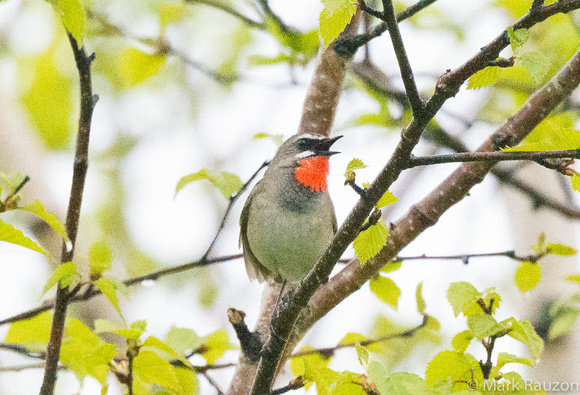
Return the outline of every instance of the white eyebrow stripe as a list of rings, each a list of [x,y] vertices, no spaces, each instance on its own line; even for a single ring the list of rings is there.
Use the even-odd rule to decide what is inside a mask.
[[[309,150],[298,153],[298,154],[295,155],[296,158],[303,158],[314,155],[314,152],[310,150]]]
[[[319,140],[322,140],[327,138],[324,136],[318,135],[314,135],[306,133],[304,134],[300,134],[299,137],[304,138]]]

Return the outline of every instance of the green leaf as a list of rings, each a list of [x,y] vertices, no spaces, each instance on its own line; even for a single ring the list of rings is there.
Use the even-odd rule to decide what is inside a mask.
[[[119,57],[118,71],[121,79],[127,88],[136,86],[158,74],[166,60],[166,56],[158,54],[148,54],[135,48],[128,48]]]
[[[571,176],[571,185],[573,189],[574,190],[580,192],[580,173],[576,173]]]
[[[81,379],[88,375],[92,376],[98,380],[101,384],[105,384],[109,371],[109,364],[116,354],[115,346],[107,343],[101,339],[88,327],[78,319],[67,319],[60,357],[61,362]]]
[[[161,28],[164,29],[168,24],[177,23],[183,20],[186,14],[186,3],[182,1],[169,1],[162,4],[159,13],[159,20]]]
[[[172,327],[166,336],[165,343],[169,346],[179,354],[184,355],[195,350],[202,344],[202,340],[192,329]]]
[[[513,27],[509,26],[506,30],[507,30],[508,36],[510,40],[510,44],[514,53],[518,50],[517,49],[523,46],[529,38],[530,34],[529,35],[529,30],[525,29],[518,29],[514,31]]]
[[[306,390],[310,387],[312,382],[320,381],[316,371],[326,370],[331,359],[324,359],[318,352],[313,354],[309,354],[295,358],[290,359],[290,367],[293,377],[302,376],[308,382],[305,386]],[[306,345],[306,346],[301,347],[299,351],[310,351],[314,347]]]
[[[379,362],[375,362],[369,372],[369,377],[376,386],[380,394],[414,395],[419,394],[429,395],[430,394],[438,394],[439,392],[428,387],[425,381],[416,374],[405,372],[397,372],[389,374],[384,365],[381,370]]]
[[[85,35],[85,12],[81,3],[80,0],[58,0],[58,7],[60,11],[60,15],[63,23],[67,31],[70,32],[77,42],[80,48],[83,44],[83,38]]]
[[[453,338],[451,343],[454,350],[461,353],[464,353],[471,342],[474,338],[473,333],[469,330],[464,330],[464,331],[457,333]]]
[[[69,241],[65,228],[55,215],[47,211],[43,204],[37,200],[23,207],[19,207],[19,209],[27,211],[35,215],[44,221],[60,235],[65,241]]]
[[[504,352],[500,352],[498,355],[496,364],[498,369],[500,369],[505,365],[509,363],[518,363],[523,364],[528,366],[532,366],[532,364],[530,360],[526,358],[516,356],[516,355],[511,354]]]
[[[571,332],[578,319],[580,312],[577,307],[569,307],[561,310],[552,322],[550,324],[548,334],[548,339],[552,340],[560,336]]]
[[[541,254],[546,252],[547,248],[546,239],[545,233],[541,232],[536,243],[536,244],[531,246],[532,251],[537,254]]]
[[[66,55],[57,50],[57,45],[53,44],[42,55],[38,56],[33,69],[23,69],[23,76],[28,79],[30,74],[34,76],[30,84],[30,88],[22,95],[22,101],[39,137],[46,148],[54,150],[67,148],[70,141],[76,120],[76,116],[73,112],[74,106],[73,82],[71,78],[64,75],[57,66],[59,59]]]
[[[77,267],[75,263],[71,261],[60,264],[61,265],[57,266],[53,273],[47,282],[43,290],[43,294],[49,290],[55,285],[60,282],[60,287],[64,288],[68,286],[73,286],[77,285],[80,281],[80,277],[77,271]]]
[[[492,85],[499,81],[502,76],[503,68],[496,66],[488,66],[469,77],[467,89],[472,90],[478,89]]]
[[[138,320],[131,323],[130,328],[136,330],[143,332],[145,332],[147,328],[147,321],[145,320]]]
[[[350,172],[353,171],[366,168],[368,167],[362,160],[357,158],[352,158],[354,159],[350,160],[346,167],[345,176]]]
[[[204,179],[210,181],[214,186],[218,188],[225,198],[228,199],[242,188],[243,184],[237,176],[231,173],[225,172],[217,172],[206,169],[203,169],[195,173],[190,174],[181,178],[177,184],[175,194],[177,194],[184,187],[190,183]]]
[[[8,331],[4,340],[5,343],[18,344],[22,345],[32,352],[44,352],[49,341],[52,324],[52,312],[44,312],[32,318],[25,320],[15,322],[10,324]]]
[[[398,286],[389,278],[379,275],[378,276],[370,280],[369,284],[371,290],[378,298],[392,307],[396,310],[398,307],[398,302],[401,292]]]
[[[467,321],[468,327],[472,334],[476,339],[481,340],[486,337],[492,336],[497,333],[502,329],[496,320],[490,315],[484,313],[467,316]]]
[[[27,248],[45,255],[46,256],[50,256],[45,250],[32,240],[23,234],[23,232],[17,229],[11,225],[4,222],[0,220],[0,241],[3,241],[21,246]]]
[[[426,308],[426,304],[423,297],[422,292],[422,290],[423,282],[420,282],[417,287],[416,290],[416,300],[417,308],[418,312],[423,314]]]
[[[97,319],[94,324],[96,333],[109,332],[117,334],[127,339],[131,339],[135,340],[140,338],[143,333],[146,329],[146,321],[137,321],[133,323],[129,329],[116,323],[101,319]],[[142,325],[145,323],[145,326]]]
[[[452,307],[456,318],[461,312],[465,315],[474,310],[474,305],[479,309],[476,301],[480,298],[480,294],[474,286],[467,282],[455,282],[450,285],[447,291],[447,298]]]
[[[550,254],[561,256],[571,256],[576,255],[577,251],[577,250],[569,246],[564,245],[559,243],[548,243],[547,246],[547,253]]]
[[[209,335],[204,337],[204,344],[208,350],[202,354],[208,364],[214,364],[218,359],[224,355],[225,351],[236,348],[234,347],[236,346],[229,342],[229,336],[226,330],[221,329]]]
[[[529,291],[536,287],[539,282],[541,278],[541,268],[538,263],[525,262],[521,262],[515,273],[515,283],[520,292],[524,293]]]
[[[280,134],[259,133],[258,133],[253,136],[254,141],[255,140],[257,139],[268,138],[275,142],[278,146],[282,145],[283,141],[283,136],[284,135]]]
[[[109,301],[122,317],[122,313],[120,309],[119,302],[117,294],[118,287],[117,286],[117,281],[110,277],[106,276],[100,278],[94,282],[95,286],[100,289],[103,294]]]
[[[385,222],[381,219],[376,224],[371,226],[367,229],[359,233],[353,242],[353,246],[355,254],[362,265],[379,253],[382,248],[386,243],[389,233]]]
[[[428,385],[433,386],[439,380],[447,380],[449,377],[455,383],[453,387],[456,393],[455,389],[460,389],[467,390],[467,382],[473,378],[478,383],[483,382],[483,377],[479,363],[472,355],[451,351],[442,351],[433,358],[428,364],[425,375],[425,379]]]
[[[392,262],[389,262],[383,266],[380,271],[383,273],[388,273],[396,271],[401,268],[402,262],[396,262],[390,261]]]
[[[356,12],[357,6],[357,0],[322,0],[323,7],[324,7],[320,15],[319,23],[320,31],[320,35],[324,42],[324,47],[327,48],[334,39],[336,39],[349,23]]]
[[[104,272],[111,269],[113,256],[111,247],[104,241],[100,241],[93,243],[89,250],[88,255],[89,265],[91,270],[91,274],[96,274],[100,276]]]
[[[538,84],[544,81],[551,69],[551,64],[548,58],[542,53],[537,51],[533,51],[521,55],[520,60],[522,65],[530,75],[536,84]]]
[[[576,284],[580,285],[580,274],[571,274],[566,277],[566,280]]]
[[[170,346],[157,338],[152,336],[150,336],[144,341],[142,346],[145,347],[152,347],[157,349],[171,356],[177,357],[178,355]]]
[[[528,346],[535,365],[537,362],[543,350],[544,344],[542,339],[538,336],[533,327],[532,324],[527,321],[523,320],[518,321],[513,318],[507,320],[511,325],[512,332],[511,330],[508,335],[513,338]]]
[[[360,345],[360,343],[356,342],[355,347],[357,354],[359,362],[365,369],[365,371],[368,367],[371,360],[369,351],[364,347]]]
[[[379,209],[388,205],[399,201],[399,200],[395,195],[388,191],[386,191],[380,199],[376,205],[376,208]]]
[[[169,361],[163,359],[153,351],[143,350],[135,357],[133,364],[134,374],[141,380],[146,383],[156,384],[175,392],[180,393],[179,382],[172,366]]]

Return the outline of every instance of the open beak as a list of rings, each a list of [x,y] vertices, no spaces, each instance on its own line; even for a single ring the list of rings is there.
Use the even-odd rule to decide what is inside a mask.
[[[344,136],[340,135],[335,137],[320,140],[313,148],[313,150],[316,155],[320,155],[329,156],[340,153],[337,151],[330,151],[330,147],[338,140]]]

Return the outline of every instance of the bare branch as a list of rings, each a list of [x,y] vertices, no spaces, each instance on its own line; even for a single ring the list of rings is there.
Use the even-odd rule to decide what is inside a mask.
[[[408,168],[438,164],[464,162],[507,161],[524,160],[537,161],[550,158],[573,158],[580,159],[580,149],[576,150],[565,150],[543,151],[525,151],[503,152],[499,151],[489,152],[474,152],[460,153],[445,155],[440,155],[417,157],[409,158]]]
[[[224,3],[211,0],[185,0],[189,3],[194,4],[201,4],[220,10],[229,14],[233,16],[241,21],[250,27],[259,29],[264,30],[267,28],[265,23],[256,21],[244,15],[240,12],[231,7]]]
[[[86,175],[88,167],[88,155],[90,131],[93,111],[97,98],[92,92],[91,65],[94,55],[87,55],[84,48],[79,48],[78,44],[72,35],[68,33],[69,39],[74,56],[79,75],[80,85],[80,111],[71,190],[66,220],[66,229],[70,242],[70,246],[63,242],[61,258],[61,263],[71,261],[73,257],[77,234]],[[55,300],[55,306],[50,337],[47,351],[45,372],[41,391],[42,395],[52,395],[54,391],[66,316],[67,306],[71,295],[67,288],[61,288],[59,283]]]

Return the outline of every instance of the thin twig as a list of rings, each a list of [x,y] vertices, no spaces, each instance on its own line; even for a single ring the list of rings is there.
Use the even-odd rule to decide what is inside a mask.
[[[252,28],[257,28],[265,31],[267,27],[265,23],[256,21],[244,15],[240,12],[227,5],[226,3],[209,0],[186,0],[186,2],[194,4],[202,4],[220,10],[229,14],[233,16]]]
[[[271,391],[269,395],[279,395],[284,394],[291,391],[299,389],[304,387],[304,381],[303,376],[298,376],[290,381],[287,385]]]
[[[262,169],[269,165],[269,161],[262,162],[262,164],[243,185],[240,190],[230,197],[228,205],[222,217],[220,224],[216,233],[212,241],[204,254],[200,260],[202,261],[207,259],[215,244],[221,232],[224,228],[227,219],[230,213],[232,208],[235,203],[257,176]]]
[[[225,392],[222,391],[217,384],[206,371],[201,371],[203,372],[200,372],[206,379],[210,385],[214,387],[215,391],[216,390],[218,395],[225,395]]]
[[[525,151],[503,152],[499,151],[491,152],[470,152],[445,155],[439,155],[416,157],[411,157],[408,163],[408,168],[438,164],[465,162],[505,161],[526,160],[535,161],[552,158],[571,158],[580,159],[580,149],[575,150],[534,151]]]
[[[66,229],[70,242],[70,246],[63,242],[61,257],[61,263],[71,261],[74,255],[74,251],[78,229],[83,194],[88,164],[88,155],[90,131],[93,111],[97,98],[92,92],[91,71],[91,65],[94,55],[87,55],[83,46],[80,49],[77,42],[69,32],[68,35],[74,56],[79,75],[80,85],[80,113],[78,125],[77,141],[74,160],[73,177],[66,219]],[[54,391],[66,316],[67,306],[71,295],[67,288],[61,288],[59,283],[55,300],[55,306],[49,342],[47,349],[46,365],[44,377],[41,389],[41,395],[52,395]]]
[[[398,256],[393,259],[392,262],[400,262],[412,260],[461,260],[463,263],[468,264],[471,258],[506,257],[519,262],[536,262],[546,255],[542,253],[524,256],[516,255],[514,250],[509,250],[509,251],[486,253],[460,254],[454,255],[430,256],[425,255],[413,256]]]
[[[396,17],[392,0],[383,0],[383,5],[384,9],[383,13],[384,19],[387,24],[393,46],[397,59],[403,82],[412,111],[415,117],[419,116],[423,110],[424,104],[419,95],[410,63],[404,47],[404,44],[398,26],[398,22]]]

